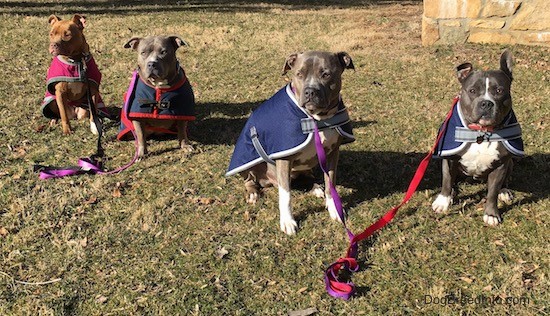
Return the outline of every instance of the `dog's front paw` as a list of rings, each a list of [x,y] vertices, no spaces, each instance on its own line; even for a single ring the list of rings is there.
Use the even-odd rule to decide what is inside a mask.
[[[336,220],[340,222],[342,222],[342,220],[340,217],[338,212],[334,201],[332,197],[327,195],[325,203],[326,207],[329,212],[331,219]]]
[[[499,225],[502,221],[502,219],[500,216],[496,216],[485,214],[484,213],[483,220],[487,225],[491,226],[495,226]]]
[[[68,135],[72,134],[72,130],[70,125],[68,124],[62,124],[62,128],[63,132],[64,135]]]
[[[247,197],[246,202],[250,204],[256,204],[259,199],[259,193],[257,192],[250,192]]]
[[[293,218],[281,218],[280,223],[280,229],[285,233],[288,235],[292,235],[296,234],[296,233],[298,226],[296,222]]]
[[[432,209],[437,213],[446,212],[449,208],[452,203],[452,197],[450,196],[445,196],[441,194],[440,193],[432,204]]]
[[[514,196],[511,190],[504,188],[505,189],[501,189],[498,195],[498,200],[499,200],[507,204],[509,204],[513,202]]]
[[[310,192],[316,197],[320,198],[324,198],[325,197],[325,193],[323,188],[320,184],[316,183],[314,183],[313,187]]]
[[[95,123],[96,122],[91,121],[90,124],[90,129],[93,135],[97,135],[99,134],[98,129]]]
[[[180,146],[181,149],[185,152],[190,153],[194,151],[194,147],[190,144],[188,143],[182,142]]]

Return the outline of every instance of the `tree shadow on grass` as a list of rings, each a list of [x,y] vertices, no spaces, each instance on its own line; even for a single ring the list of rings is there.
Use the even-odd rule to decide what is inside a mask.
[[[329,7],[348,8],[398,4],[405,5],[417,5],[421,0],[329,0],[322,1],[308,0],[277,0],[268,2],[261,0],[243,0],[239,1],[221,0],[200,1],[186,0],[188,1],[156,0],[147,1],[139,0],[125,0],[101,2],[95,1],[75,1],[63,0],[61,1],[12,1],[0,7],[0,12],[15,15],[24,15],[45,16],[53,13],[58,14],[69,14],[78,13],[98,15],[103,14],[120,15],[144,13],[173,12],[263,12],[272,10],[274,5],[284,5],[288,10],[321,9]],[[265,5],[267,3],[272,5]]]

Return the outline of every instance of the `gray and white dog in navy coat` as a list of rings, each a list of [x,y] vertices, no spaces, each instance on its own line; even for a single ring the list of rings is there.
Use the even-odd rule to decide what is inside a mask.
[[[245,185],[247,192],[247,202],[256,203],[262,188],[273,185],[278,187],[279,195],[280,229],[288,235],[296,234],[297,224],[292,215],[290,187],[291,180],[300,174],[311,174],[311,170],[318,164],[313,132],[315,123],[318,127],[323,148],[327,156],[328,178],[325,174],[325,191],[318,187],[313,190],[316,195],[324,198],[331,217],[335,220],[339,218],[329,187],[329,180],[335,184],[336,168],[339,156],[339,144],[354,141],[348,114],[340,96],[342,72],[346,69],[354,69],[351,57],[345,52],[336,53],[313,51],[291,54],[284,64],[283,74],[290,70],[294,73],[291,83],[286,86],[262,104],[252,113],[239,137],[226,175],[241,174],[245,179]]]
[[[506,49],[500,57],[500,69],[486,71],[474,70],[471,63],[464,63],[457,67],[457,75],[462,87],[459,97],[445,134],[434,156],[443,158],[442,165],[442,190],[431,206],[435,212],[443,212],[448,210],[456,193],[455,180],[459,172],[474,178],[487,179],[488,188],[483,219],[486,224],[492,226],[498,225],[502,220],[497,204],[498,200],[510,203],[513,198],[512,192],[506,188],[513,164],[513,157],[520,157],[524,155],[521,134],[521,129],[512,108],[511,88],[512,78],[512,54]]]

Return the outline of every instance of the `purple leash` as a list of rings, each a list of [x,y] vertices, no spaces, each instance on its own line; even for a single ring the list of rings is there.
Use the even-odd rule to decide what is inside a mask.
[[[130,128],[134,138],[135,152],[134,156],[129,163],[111,171],[104,171],[100,157],[97,155],[92,155],[91,157],[81,158],[78,161],[78,167],[56,168],[46,167],[35,165],[35,170],[40,170],[39,178],[42,179],[58,178],[68,176],[83,174],[96,174],[109,175],[118,173],[128,168],[135,163],[138,158],[138,147],[137,138],[132,124]],[[127,98],[124,103],[122,111],[126,111],[129,106],[129,101],[132,87],[134,87],[137,79],[137,71],[134,70],[129,89],[127,93]],[[97,143],[99,144],[99,138]]]
[[[348,256],[349,258],[344,258],[331,265],[326,271],[325,278],[326,289],[329,295],[347,300],[355,293],[355,288],[354,284],[350,282],[341,284],[343,282],[336,283],[332,281],[338,279],[337,275],[334,274],[334,270],[340,270],[338,269],[333,269],[333,266],[337,265],[346,267],[346,269],[353,272],[358,271],[359,267],[354,259],[357,253],[357,243],[353,242],[352,241],[355,236],[348,228],[345,221],[345,214],[340,197],[333,182],[330,179],[328,171],[329,167],[327,163],[326,156],[321,140],[317,124],[314,124],[314,136],[315,146],[318,158],[319,164],[323,172],[329,180],[328,181],[329,189],[339,217],[346,231],[350,241],[350,252]],[[335,286],[345,287],[345,290],[335,288]]]

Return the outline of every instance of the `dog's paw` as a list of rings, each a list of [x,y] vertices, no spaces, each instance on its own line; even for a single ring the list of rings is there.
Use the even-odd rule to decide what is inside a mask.
[[[484,214],[483,219],[483,220],[487,225],[491,226],[495,226],[499,225],[502,221],[501,217],[499,216],[495,216]]]
[[[437,213],[446,212],[449,208],[452,203],[452,197],[450,196],[445,196],[441,194],[440,193],[432,204],[432,209]]]
[[[323,198],[325,197],[325,193],[323,188],[320,184],[316,183],[313,186],[313,187],[310,192],[316,197],[319,198]]]
[[[332,219],[337,221],[342,222],[342,220],[339,215],[334,201],[332,197],[327,196],[326,198],[325,205],[328,211],[331,218]]]
[[[190,144],[186,143],[182,143],[180,146],[180,147],[184,152],[189,153],[193,152],[194,151],[194,147]]]
[[[246,201],[247,203],[252,204],[256,204],[259,199],[259,193],[257,192],[251,192],[253,193],[248,193],[248,195]]]
[[[507,204],[509,204],[513,202],[514,196],[511,190],[507,189],[503,188],[505,189],[501,189],[498,195],[498,199],[503,202]]]
[[[297,230],[298,226],[295,220],[291,218],[281,218],[280,223],[280,229],[285,233],[288,235],[295,235]]]
[[[97,135],[99,134],[98,129],[95,123],[96,122],[90,122],[90,129],[93,135]]]

